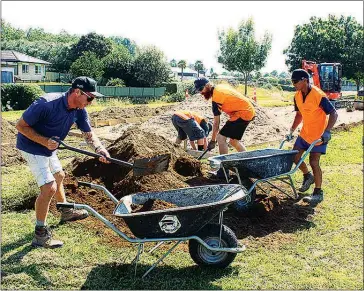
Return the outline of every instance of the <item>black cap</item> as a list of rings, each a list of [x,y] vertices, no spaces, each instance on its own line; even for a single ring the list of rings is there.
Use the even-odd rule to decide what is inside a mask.
[[[207,78],[203,77],[199,78],[194,81],[195,88],[195,92],[201,92],[204,86],[208,83],[209,83],[209,80]]]
[[[302,69],[297,69],[292,72],[291,80],[295,80],[299,81],[305,79],[309,80],[309,76],[308,72]]]
[[[72,81],[72,88],[75,89],[79,89],[87,93],[91,93],[93,95],[97,97],[103,97],[105,96],[98,92],[97,93],[96,87],[97,89],[97,84],[95,80],[91,78],[85,76],[81,76],[76,78]]]

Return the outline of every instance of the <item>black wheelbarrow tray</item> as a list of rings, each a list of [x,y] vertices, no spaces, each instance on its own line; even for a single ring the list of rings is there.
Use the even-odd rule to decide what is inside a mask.
[[[289,140],[285,139],[281,143],[278,149],[271,148],[220,155],[208,158],[211,168],[222,168],[228,184],[229,182],[228,170],[234,171],[238,179],[239,184],[247,188],[249,197],[248,199],[240,200],[233,204],[238,211],[244,211],[251,206],[255,198],[256,186],[265,191],[256,184],[260,183],[266,183],[288,196],[297,199],[298,196],[294,186],[292,176],[298,169],[301,164],[312,149],[321,139],[314,141],[307,150],[305,154],[301,158],[294,169],[292,169],[294,158],[298,151],[296,150],[286,150],[282,149],[284,142]],[[290,185],[294,195],[293,197],[285,191],[273,184],[270,180],[279,180],[288,185]],[[252,179],[256,179],[253,184]]]
[[[62,207],[80,209],[85,209],[127,241],[139,244],[135,260],[135,273],[140,254],[144,249],[144,242],[154,242],[158,244],[149,251],[152,252],[165,242],[176,242],[143,276],[143,278],[179,244],[185,241],[189,241],[189,252],[193,260],[200,266],[210,266],[220,268],[225,268],[235,259],[236,254],[245,250],[245,246],[239,246],[238,241],[232,230],[223,224],[223,213],[229,205],[248,196],[245,188],[237,184],[224,184],[185,188],[158,192],[137,193],[123,197],[119,202],[104,186],[78,181],[78,185],[101,190],[111,198],[116,205],[113,215],[124,220],[136,238],[129,237],[108,220],[91,207],[85,204],[63,203],[57,203],[57,207]],[[131,213],[131,204],[143,204],[150,199],[161,200],[175,204],[177,208]]]

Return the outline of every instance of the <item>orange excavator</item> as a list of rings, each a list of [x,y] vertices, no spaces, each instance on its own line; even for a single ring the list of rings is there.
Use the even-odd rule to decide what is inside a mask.
[[[310,83],[316,86],[325,92],[330,101],[335,102],[342,97],[341,89],[342,69],[342,65],[339,63],[324,63],[316,64],[316,62],[310,61],[302,60],[302,68],[308,72],[310,76]]]

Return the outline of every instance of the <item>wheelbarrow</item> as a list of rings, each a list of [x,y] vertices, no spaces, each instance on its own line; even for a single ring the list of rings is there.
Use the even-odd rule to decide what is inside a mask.
[[[282,149],[285,142],[294,139],[292,138],[283,140],[278,149],[271,148],[255,150],[215,156],[208,158],[211,168],[222,168],[227,182],[229,184],[229,179],[227,174],[230,169],[236,174],[239,184],[247,188],[249,197],[250,198],[238,201],[234,205],[235,209],[240,212],[244,211],[249,208],[254,203],[256,192],[256,186],[265,192],[262,188],[258,186],[258,183],[266,183],[291,198],[297,199],[298,195],[294,186],[292,176],[299,168],[301,164],[317,143],[322,141],[321,139],[315,140],[310,146],[294,168],[292,169],[294,158],[298,151],[296,150],[286,150]],[[271,180],[279,180],[291,187],[293,196],[272,183]],[[255,179],[254,183],[251,179]]]
[[[248,194],[245,188],[237,184],[223,184],[184,188],[158,192],[136,193],[124,197],[119,201],[104,187],[99,185],[85,182],[78,182],[78,186],[84,186],[103,191],[116,205],[113,215],[120,219],[123,219],[136,238],[129,237],[108,220],[91,207],[85,204],[63,203],[57,203],[57,207],[84,209],[101,221],[115,232],[122,238],[132,243],[138,244],[137,254],[133,261],[135,265],[135,275],[140,255],[144,250],[144,243],[151,242],[158,243],[148,252],[152,252],[165,242],[174,242],[171,248],[144,273],[143,278],[151,271],[182,242],[188,241],[190,257],[200,266],[209,266],[219,268],[225,268],[231,264],[237,254],[245,250],[245,246],[239,246],[238,241],[232,230],[223,224],[223,213],[229,205],[239,200],[244,200]],[[175,204],[177,208],[132,213],[131,204],[143,204],[150,199],[157,199]]]

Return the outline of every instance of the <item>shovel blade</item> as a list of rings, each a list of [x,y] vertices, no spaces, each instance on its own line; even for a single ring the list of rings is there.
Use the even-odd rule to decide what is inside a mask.
[[[170,158],[170,154],[163,154],[165,155],[161,155],[150,158],[145,158],[139,159],[134,161],[133,168],[133,174],[136,176],[141,176],[153,174],[162,172],[167,170],[169,165]]]

